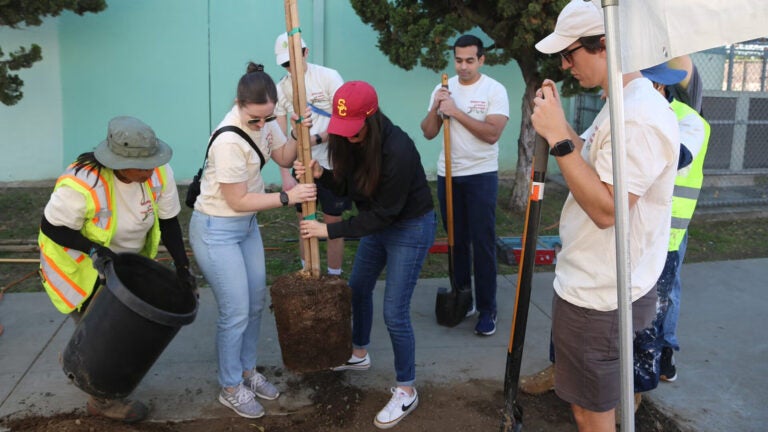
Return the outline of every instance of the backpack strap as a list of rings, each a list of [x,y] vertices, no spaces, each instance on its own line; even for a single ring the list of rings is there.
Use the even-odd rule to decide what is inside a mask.
[[[203,163],[203,169],[205,166],[205,162],[207,161],[208,153],[212,144],[219,135],[224,132],[235,132],[245,140],[257,154],[260,160],[260,165],[259,169],[262,170],[266,162],[266,161],[262,153],[258,147],[247,133],[240,128],[235,126],[225,126],[218,129],[211,135],[208,146],[206,150],[205,157]]]

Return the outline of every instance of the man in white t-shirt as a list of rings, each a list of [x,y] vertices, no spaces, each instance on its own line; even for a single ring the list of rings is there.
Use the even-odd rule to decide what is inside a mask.
[[[570,191],[561,213],[560,234],[563,246],[556,263],[552,312],[552,334],[555,360],[555,390],[558,396],[570,403],[580,431],[615,431],[615,411],[620,392],[617,281],[615,237],[615,218],[610,118],[606,104],[582,138],[569,126],[554,82],[546,79],[535,96],[532,123],[538,134],[546,139]],[[669,235],[672,196],[680,143],[676,118],[667,101],[654,90],[652,83],[636,71],[623,75],[626,164],[622,172],[628,189],[629,217],[630,296],[632,303],[633,330],[637,332],[648,326],[655,315],[656,301],[655,283],[664,265]],[[608,71],[605,46],[605,31],[602,11],[590,1],[572,0],[559,15],[554,32],[535,45],[544,54],[561,54],[561,68],[569,71],[583,87],[608,89]]]
[[[451,168],[454,232],[453,260],[454,258],[453,276],[456,287],[471,287],[474,269],[474,305],[466,316],[471,316],[476,309],[479,313],[475,334],[489,336],[496,332],[496,277],[497,273],[495,219],[498,185],[498,169],[499,139],[509,118],[509,104],[506,90],[501,84],[479,71],[485,60],[483,42],[475,36],[467,34],[459,37],[454,44],[454,64],[457,75],[449,79],[447,90],[438,84],[432,93],[426,117],[421,121],[421,128],[426,138],[431,140],[438,135],[443,124],[443,115],[450,117]],[[445,154],[442,150],[437,163],[438,179],[438,195],[444,227],[446,223],[445,176]]]
[[[307,62],[309,51],[302,37],[301,41],[305,76],[305,87],[307,102],[312,112],[312,125],[310,135],[312,158],[327,170],[332,168],[328,158],[328,135],[327,130],[330,120],[333,98],[336,90],[345,82],[336,70]],[[351,200],[347,197],[336,196],[331,190],[318,185],[318,202],[322,209],[324,222],[329,224],[341,221],[343,212],[351,208]],[[283,133],[288,134],[287,120],[293,111],[293,88],[290,73],[277,83],[278,99],[274,114]],[[327,239],[327,270],[329,275],[340,275],[342,271],[344,244],[344,238]],[[277,38],[275,44],[276,63],[290,72],[290,61],[287,34],[282,32]],[[284,191],[290,190],[297,183],[289,169],[280,168]],[[304,260],[303,242],[299,242],[302,265]],[[302,220],[301,205],[297,205],[299,220]],[[297,134],[291,130],[290,134]]]

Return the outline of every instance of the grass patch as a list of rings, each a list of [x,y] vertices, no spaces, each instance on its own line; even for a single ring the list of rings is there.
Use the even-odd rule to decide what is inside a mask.
[[[689,241],[686,262],[742,259],[768,256],[768,230],[765,219],[744,219],[724,221],[709,221],[695,216],[690,227]],[[38,228],[43,209],[52,191],[52,187],[0,188],[0,248],[0,259],[37,259],[36,244]],[[268,284],[281,275],[299,270],[301,265],[298,253],[298,220],[293,206],[258,213],[259,222],[266,252]],[[37,264],[0,262],[0,287],[9,287],[10,292],[38,291],[42,289],[36,274]],[[522,236],[525,215],[509,211],[506,207],[512,189],[511,180],[503,179],[499,186],[499,205],[497,209],[497,236]],[[542,208],[540,235],[558,235],[558,223],[562,205],[567,195],[566,189],[559,184],[548,182]],[[422,278],[448,277],[447,254],[429,254],[421,274]],[[358,241],[348,240],[345,244],[343,269],[347,276],[351,270]],[[182,205],[182,211],[179,217],[186,238],[191,210]],[[517,267],[499,263],[498,274],[517,274]],[[325,268],[325,242],[320,241],[321,268]],[[439,225],[437,239],[446,239],[446,232]],[[552,271],[555,266],[537,266],[536,271]],[[430,182],[436,207],[436,182]],[[185,196],[187,186],[179,186],[180,197]],[[168,260],[167,254],[160,254],[159,259]],[[29,277],[21,282],[17,282],[23,277]]]

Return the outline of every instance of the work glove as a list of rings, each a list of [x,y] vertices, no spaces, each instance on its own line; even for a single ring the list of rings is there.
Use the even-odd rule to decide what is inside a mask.
[[[176,266],[176,272],[179,284],[179,286],[190,291],[199,299],[199,295],[196,283],[196,279],[190,272],[188,266]]]
[[[99,273],[101,279],[103,279],[105,272],[106,267],[108,262],[114,262],[117,258],[117,254],[107,247],[102,245],[99,245],[94,243],[89,251],[89,255],[93,261],[93,266]]]

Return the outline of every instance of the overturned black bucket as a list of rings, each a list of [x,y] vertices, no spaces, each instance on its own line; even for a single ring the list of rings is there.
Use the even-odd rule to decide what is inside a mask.
[[[189,324],[194,321],[197,311],[197,299],[193,293],[180,285],[174,272],[168,268],[152,260],[137,254],[119,254],[115,260],[102,263],[106,284],[95,295],[65,349],[62,358],[63,370],[76,386],[92,396],[109,399],[124,398],[132,392],[182,326]]]

